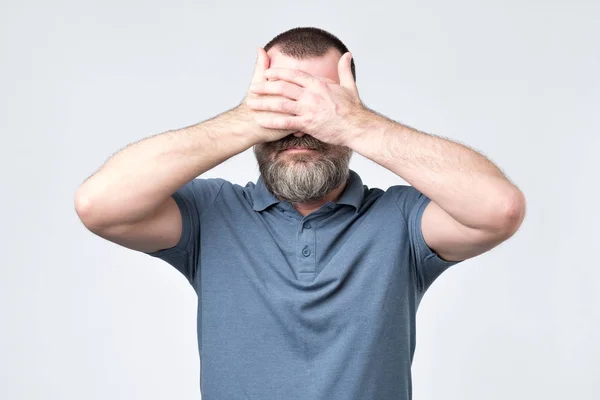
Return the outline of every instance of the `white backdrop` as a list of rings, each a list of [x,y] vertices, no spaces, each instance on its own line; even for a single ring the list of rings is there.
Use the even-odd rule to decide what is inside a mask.
[[[119,247],[86,231],[74,211],[73,200],[76,187],[118,149],[144,137],[204,120],[236,104],[245,94],[255,61],[255,50],[280,32],[296,26],[319,26],[339,36],[354,54],[361,97],[369,107],[426,132],[439,134],[472,146],[496,162],[526,194],[529,213],[519,233],[495,250],[450,269],[428,291],[419,309],[417,349],[413,366],[415,400],[543,399],[597,399],[600,395],[600,259],[596,253],[598,234],[599,131],[600,5],[597,1],[371,1],[354,5],[344,1],[267,2],[167,1],[2,1],[0,12],[0,92],[2,251],[0,278],[0,398],[10,400],[199,399],[199,365],[196,334],[196,295],[183,276],[163,261]],[[239,184],[257,180],[258,170],[253,154],[248,150],[202,176],[224,178]],[[385,188],[405,181],[356,153],[351,164],[369,187]]]

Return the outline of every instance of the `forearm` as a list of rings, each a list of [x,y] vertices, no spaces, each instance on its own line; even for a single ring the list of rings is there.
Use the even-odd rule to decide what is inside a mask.
[[[166,201],[171,194],[188,182],[233,156],[251,147],[255,142],[244,130],[245,125],[239,113],[230,110],[212,119],[196,125],[159,134],[129,145],[115,154],[95,173],[80,186],[77,192],[75,201],[77,211],[86,224],[95,225],[125,224],[138,221],[151,213]]]
[[[466,226],[478,229],[496,229],[500,221],[504,222],[508,218],[518,219],[519,215],[510,215],[520,210],[521,193],[492,162],[482,155],[467,147],[449,140],[420,132],[379,115],[369,113],[356,127],[347,145],[355,151],[395,173],[435,202],[457,221]]]

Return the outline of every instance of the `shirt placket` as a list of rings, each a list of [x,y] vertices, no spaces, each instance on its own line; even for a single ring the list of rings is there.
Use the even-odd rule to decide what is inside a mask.
[[[298,262],[298,276],[301,281],[312,281],[314,278],[316,269],[315,242],[315,226],[316,222],[313,217],[310,219],[301,219],[299,226],[299,231],[297,236],[296,255]]]

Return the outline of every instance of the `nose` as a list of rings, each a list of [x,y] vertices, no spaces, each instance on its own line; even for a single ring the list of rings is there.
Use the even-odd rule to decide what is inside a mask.
[[[299,132],[295,132],[292,134],[296,137],[301,137],[305,135],[305,133],[301,132],[297,131]]]

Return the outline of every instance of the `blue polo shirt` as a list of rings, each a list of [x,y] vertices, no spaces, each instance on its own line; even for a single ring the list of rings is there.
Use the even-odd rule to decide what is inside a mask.
[[[165,260],[185,276],[198,295],[197,329],[200,358],[200,389],[203,400],[411,400],[411,366],[415,345],[415,315],[422,296],[435,279],[445,270],[456,263],[442,260],[424,242],[420,224],[423,211],[430,200],[411,186],[397,185],[384,190],[366,187],[356,172],[350,169],[349,180],[339,200],[327,203],[310,215],[302,216],[290,203],[279,201],[266,189],[261,178],[242,187],[223,179],[194,179],[173,194],[183,216],[183,233],[180,241],[175,247],[148,254]]]

